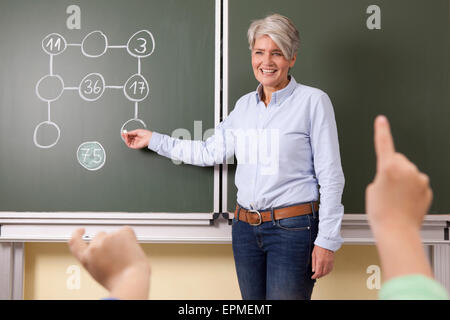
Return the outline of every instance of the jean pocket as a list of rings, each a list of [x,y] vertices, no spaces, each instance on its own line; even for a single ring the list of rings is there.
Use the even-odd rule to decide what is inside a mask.
[[[295,231],[310,230],[311,226],[310,215],[301,215],[303,216],[299,216],[278,220],[276,221],[276,225],[280,228],[286,230]]]

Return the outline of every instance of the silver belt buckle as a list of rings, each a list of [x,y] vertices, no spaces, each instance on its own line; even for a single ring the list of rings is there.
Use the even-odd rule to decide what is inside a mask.
[[[261,213],[257,210],[250,209],[249,212],[254,213],[256,213],[257,214],[259,218],[259,222],[254,224],[253,224],[249,222],[250,225],[253,226],[257,226],[261,225],[262,221],[262,217]]]

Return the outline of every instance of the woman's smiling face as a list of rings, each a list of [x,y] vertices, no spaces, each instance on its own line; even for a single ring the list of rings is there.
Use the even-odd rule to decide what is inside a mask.
[[[282,89],[289,83],[288,76],[289,69],[293,67],[296,60],[296,55],[290,61],[285,58],[281,50],[269,36],[265,35],[256,39],[252,51],[252,66],[255,77],[263,86],[265,90],[268,90],[272,92]]]

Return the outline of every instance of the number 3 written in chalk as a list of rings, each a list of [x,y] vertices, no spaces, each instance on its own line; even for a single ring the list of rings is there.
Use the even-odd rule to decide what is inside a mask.
[[[140,50],[142,51],[137,50],[136,48],[134,49],[136,53],[140,54],[144,54],[145,53],[147,49],[146,46],[147,42],[146,39],[142,38],[138,38],[137,41],[141,41],[144,43],[139,46],[144,49]]]

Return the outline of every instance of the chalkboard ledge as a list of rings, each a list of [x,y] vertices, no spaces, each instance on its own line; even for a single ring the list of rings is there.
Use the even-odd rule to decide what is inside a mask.
[[[112,213],[90,212],[53,212],[49,213],[31,212],[0,212],[0,242],[64,242],[68,240],[75,229],[82,226],[86,229],[87,241],[100,231],[113,231],[124,225],[132,226],[140,242],[173,243],[231,243],[231,227],[223,215],[214,220],[214,213]],[[365,214],[345,214],[342,223],[341,233],[345,244],[374,244],[374,240]],[[449,235],[450,215],[427,215],[424,220],[421,233],[424,244],[450,244]],[[228,213],[228,218],[233,219],[233,213]]]
[[[0,212],[0,242],[64,242],[70,239],[72,232],[77,228],[82,227],[86,229],[87,241],[100,231],[111,232],[125,225],[131,226],[135,231],[139,242],[174,243],[229,243],[231,238],[231,232],[228,227],[225,219],[220,218],[212,224],[214,213],[112,213],[88,212]]]

